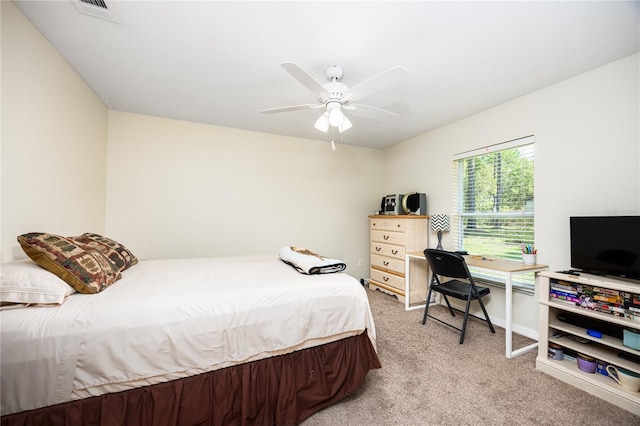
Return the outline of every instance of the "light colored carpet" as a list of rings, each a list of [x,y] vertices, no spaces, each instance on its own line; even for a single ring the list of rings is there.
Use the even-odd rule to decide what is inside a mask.
[[[302,425],[514,425],[611,425],[640,426],[640,413],[632,414],[570,385],[564,383],[535,369],[536,350],[508,360],[504,355],[505,343],[504,329],[496,326],[496,334],[491,334],[485,323],[475,319],[469,319],[464,345],[458,345],[458,332],[431,320],[422,326],[422,310],[404,312],[404,307],[395,297],[367,289],[377,331],[379,357],[382,365],[382,369],[370,371],[363,387],[352,395],[310,417]],[[527,338],[514,334],[514,350],[532,342]],[[429,312],[451,318],[445,308],[435,307]]]

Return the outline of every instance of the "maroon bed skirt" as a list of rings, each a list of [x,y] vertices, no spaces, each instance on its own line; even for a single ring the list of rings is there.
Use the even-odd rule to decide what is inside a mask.
[[[381,366],[367,334],[358,335],[316,347],[156,385],[74,401],[2,417],[2,426],[30,425],[196,425],[295,425],[316,412],[354,392],[364,383],[368,371]]]

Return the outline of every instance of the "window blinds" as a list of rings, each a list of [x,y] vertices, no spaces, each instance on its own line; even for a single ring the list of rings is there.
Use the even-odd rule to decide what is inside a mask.
[[[455,249],[465,250],[471,254],[484,255],[518,261],[522,259],[522,244],[534,244],[534,136],[522,138],[454,155],[453,174],[454,202],[451,228]],[[533,295],[535,289],[532,274],[518,274],[513,281],[514,290]],[[495,285],[504,285],[503,275],[474,271],[474,275],[479,282]]]
[[[452,234],[456,248],[471,253],[495,256],[513,260],[521,260],[521,244],[534,244],[534,194],[533,190],[534,150],[534,136],[527,137],[455,155],[453,176],[455,193],[453,197]]]

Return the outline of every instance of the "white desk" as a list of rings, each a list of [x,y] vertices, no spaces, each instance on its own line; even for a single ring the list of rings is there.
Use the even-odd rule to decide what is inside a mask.
[[[521,262],[487,258],[480,256],[464,256],[468,266],[493,272],[497,272],[505,275],[505,331],[505,353],[507,358],[512,358],[538,347],[538,342],[516,350],[512,350],[512,298],[513,294],[512,279],[514,274],[525,272],[529,272],[534,273],[547,270],[549,266],[540,264],[530,265],[525,265]],[[409,258],[422,259],[426,260],[422,252],[412,252],[406,253],[408,266]],[[407,266],[406,276],[408,282],[409,276],[409,269]]]

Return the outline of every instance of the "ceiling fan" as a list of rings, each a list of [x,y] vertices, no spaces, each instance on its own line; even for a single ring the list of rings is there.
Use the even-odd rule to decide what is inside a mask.
[[[406,69],[401,66],[397,66],[373,76],[350,88],[339,81],[344,73],[340,66],[334,65],[327,67],[325,71],[328,83],[322,84],[294,62],[286,62],[281,64],[283,68],[315,95],[317,103],[296,105],[261,110],[262,113],[274,113],[300,110],[324,108],[325,112],[316,121],[314,127],[323,132],[327,132],[330,126],[335,127],[341,133],[352,127],[351,121],[345,116],[344,112],[376,118],[383,116],[398,116],[397,113],[373,106],[353,102],[371,95],[399,82],[408,76]]]

